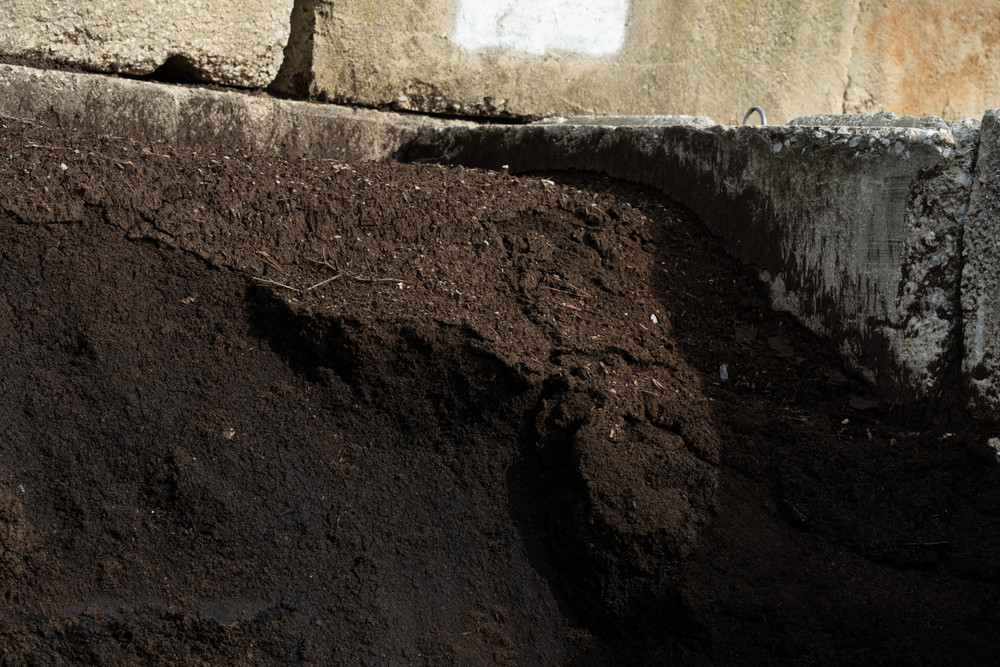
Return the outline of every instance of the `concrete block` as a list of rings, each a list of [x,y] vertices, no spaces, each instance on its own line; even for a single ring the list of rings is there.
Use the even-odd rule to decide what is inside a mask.
[[[427,0],[417,3],[390,3],[359,0],[302,0],[299,6],[310,13],[303,39],[293,37],[288,59],[298,65],[286,68],[276,83],[278,89],[301,94],[305,89],[329,101],[438,113],[493,116],[575,114],[705,114],[729,123],[751,104],[762,104],[773,119],[785,119],[811,109],[841,110],[858,4],[827,0],[763,0],[751,3],[704,0],[680,3],[645,0]]]
[[[0,116],[23,118],[81,130],[216,152],[244,151],[293,159],[305,157],[345,161],[386,159],[424,130],[437,125],[453,125],[457,122],[275,99],[270,97],[174,86],[99,75],[44,70],[0,64]]]
[[[983,418],[1000,419],[1000,110],[989,110],[983,118],[976,171],[965,225],[964,242],[965,264],[962,275],[961,299],[964,328],[964,356],[962,368],[963,383],[970,411]]]
[[[277,0],[246,2],[239,0],[204,0],[200,2],[149,2],[145,0],[104,0],[100,3],[81,0],[4,0],[0,5],[0,54],[67,64],[90,70],[140,75],[149,74],[166,64],[171,74],[182,78],[243,87],[267,87],[277,74],[289,36],[289,21],[294,0]]]
[[[668,118],[643,126],[608,124],[607,119],[573,119],[547,124],[433,130],[421,136],[407,151],[409,159],[442,161],[491,168],[507,165],[512,172],[547,170],[587,170],[653,186],[692,209],[737,258],[757,268],[775,304],[836,345],[849,365],[873,382],[887,399],[902,404],[934,399],[953,389],[959,350],[960,243],[979,131],[977,122],[945,123],[931,118],[932,128],[848,125],[828,116],[822,126],[728,127]]]

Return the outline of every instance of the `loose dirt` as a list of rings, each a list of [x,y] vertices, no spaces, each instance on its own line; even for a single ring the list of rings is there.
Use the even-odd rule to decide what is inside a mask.
[[[1000,431],[953,416],[905,419],[878,403],[821,342],[769,309],[752,274],[733,263],[685,210],[643,189],[564,173],[526,177],[440,166],[268,160],[243,154],[203,154],[1,119],[0,140],[0,660],[10,664],[622,664],[996,664],[995,616],[1000,600],[1000,465],[985,440]]]

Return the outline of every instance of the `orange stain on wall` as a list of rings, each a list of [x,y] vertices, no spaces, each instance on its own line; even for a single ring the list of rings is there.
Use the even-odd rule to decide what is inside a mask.
[[[988,1],[887,0],[869,5],[872,17],[864,35],[865,46],[880,65],[881,79],[877,86],[878,96],[885,107],[901,114],[970,115],[1000,104],[1000,2]]]

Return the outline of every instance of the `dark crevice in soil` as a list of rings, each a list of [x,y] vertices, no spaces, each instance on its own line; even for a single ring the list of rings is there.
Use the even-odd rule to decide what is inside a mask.
[[[660,624],[669,608],[679,630],[669,635],[689,637],[684,606],[675,593],[647,593],[649,574],[621,564],[622,572],[609,571],[603,555],[592,547],[607,538],[588,528],[586,517],[590,514],[587,485],[580,477],[573,440],[583,423],[582,412],[571,424],[547,415],[554,406],[566,403],[566,383],[554,378],[538,388],[494,358],[468,345],[460,331],[442,330],[429,338],[410,327],[384,329],[359,322],[341,322],[335,317],[298,317],[269,291],[257,288],[249,303],[253,304],[253,326],[274,350],[310,381],[333,387],[348,385],[353,396],[395,415],[400,429],[414,442],[424,442],[429,431],[455,432],[468,428],[468,424],[501,421],[516,428],[517,436],[506,445],[516,449],[516,459],[506,474],[509,506],[534,569],[546,578],[564,617],[608,643],[627,645],[654,632],[644,620],[652,608]],[[374,336],[391,352],[392,363],[371,365],[375,359],[361,342]],[[440,419],[435,422],[429,408],[417,414],[408,406],[413,402],[428,402]],[[607,592],[608,580],[621,580],[615,586],[628,590]],[[497,406],[506,406],[502,413],[496,413]],[[420,382],[418,392],[410,381]]]

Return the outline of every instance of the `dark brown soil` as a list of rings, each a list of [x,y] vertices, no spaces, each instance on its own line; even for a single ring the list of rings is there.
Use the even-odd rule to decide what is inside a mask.
[[[1000,654],[995,628],[1000,592],[1000,466],[985,440],[998,432],[972,422],[930,423],[893,416],[841,368],[831,350],[765,304],[752,274],[730,261],[685,210],[628,185],[563,175],[542,179],[435,166],[269,161],[240,154],[206,155],[2,120],[0,145],[0,660],[8,664],[624,664],[996,664]]]

